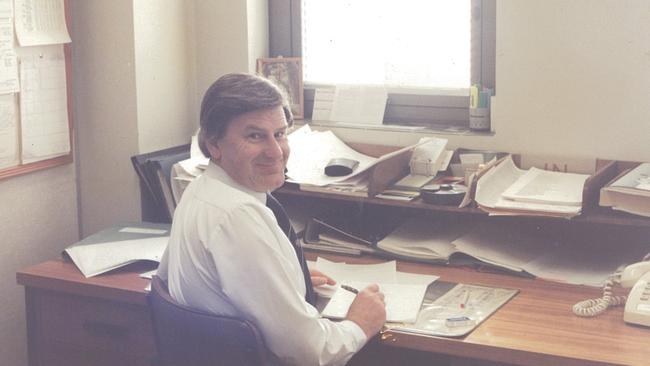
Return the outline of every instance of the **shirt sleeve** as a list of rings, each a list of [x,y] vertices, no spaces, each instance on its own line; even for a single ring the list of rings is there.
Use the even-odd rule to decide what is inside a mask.
[[[269,349],[284,363],[291,365],[344,365],[367,341],[366,335],[356,323],[349,321],[334,322],[320,317],[317,310],[304,300],[305,288],[303,275],[294,249],[278,226],[270,210],[261,205],[247,204],[232,211],[227,219],[212,230],[207,247],[212,254],[225,293],[237,308],[259,328]]]

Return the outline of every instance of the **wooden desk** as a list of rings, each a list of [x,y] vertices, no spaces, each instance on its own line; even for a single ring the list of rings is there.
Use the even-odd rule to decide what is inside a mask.
[[[381,346],[393,347],[521,365],[647,365],[650,359],[650,329],[626,324],[622,321],[622,308],[613,309],[596,318],[586,319],[571,315],[571,306],[579,300],[600,296],[600,289],[573,286],[496,274],[480,273],[462,269],[399,262],[398,270],[439,275],[443,280],[517,288],[521,290],[519,294],[466,337],[457,339],[412,335],[394,332],[383,333],[380,340]],[[26,288],[27,321],[30,365],[86,365],[148,365],[155,352],[145,288],[149,281],[139,278],[136,274],[148,269],[144,267],[133,267],[88,279],[84,278],[73,264],[56,260],[29,267],[17,273],[17,281]],[[327,259],[363,262],[377,262],[375,258],[353,258],[326,254]],[[312,260],[316,254],[308,253]]]

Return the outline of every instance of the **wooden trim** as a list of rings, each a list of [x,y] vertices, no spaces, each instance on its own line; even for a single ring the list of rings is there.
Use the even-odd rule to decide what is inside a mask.
[[[71,163],[73,162],[74,140],[72,104],[72,66],[71,62],[72,54],[71,43],[64,45],[65,66],[66,78],[66,90],[69,134],[70,150],[68,154],[48,159],[26,164],[20,164],[16,166],[0,169],[0,180],[11,177],[25,174]],[[69,0],[64,1],[66,23],[68,30],[71,23],[71,15],[69,9]]]

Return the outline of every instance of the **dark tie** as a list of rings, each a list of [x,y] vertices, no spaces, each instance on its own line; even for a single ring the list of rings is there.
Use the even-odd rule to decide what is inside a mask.
[[[297,242],[297,236],[291,225],[289,218],[282,206],[271,194],[267,194],[267,201],[266,205],[271,209],[275,216],[278,224],[285,234],[289,239],[295,250],[303,272],[306,288],[305,300],[314,306],[316,303],[316,296],[312,284],[311,279],[307,265],[302,248]]]

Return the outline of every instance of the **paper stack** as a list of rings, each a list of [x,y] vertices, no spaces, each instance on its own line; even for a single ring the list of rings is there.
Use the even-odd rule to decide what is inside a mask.
[[[638,215],[650,217],[650,163],[642,163],[635,168],[624,172],[607,185],[600,190],[600,198],[599,205],[604,206],[611,207],[616,210],[619,210]]]
[[[200,176],[207,167],[209,162],[209,158],[205,157],[198,147],[198,140],[196,134],[191,139],[190,158],[174,164],[171,171],[171,188],[175,202],[179,203],[183,192],[189,183],[197,177]]]
[[[331,262],[319,257],[313,267],[335,279],[337,283],[329,294],[324,294],[316,288],[320,295],[325,296],[330,295],[331,299],[327,299],[322,312],[323,316],[334,319],[344,319],[356,295],[348,290],[343,289],[340,285],[346,285],[361,290],[372,283],[377,283],[385,296],[387,322],[412,323],[416,320],[428,285],[437,279],[437,276],[410,274],[396,271],[396,261],[373,264],[351,264]]]
[[[422,143],[416,144],[376,157],[363,154],[353,149],[342,141],[331,131],[313,131],[306,125],[288,135],[291,153],[287,166],[287,181],[299,184],[301,190],[364,197],[373,196],[381,191],[398,178],[406,166],[402,161],[410,159],[410,151]],[[324,168],[332,158],[343,158],[359,161],[358,165],[351,174],[344,176],[325,176]]]
[[[485,173],[477,182],[475,199],[479,207],[492,215],[506,215],[545,216],[569,218],[580,214],[582,207],[582,198],[585,182],[590,175],[543,170],[535,168],[523,170],[516,167],[511,157],[509,157]]]

